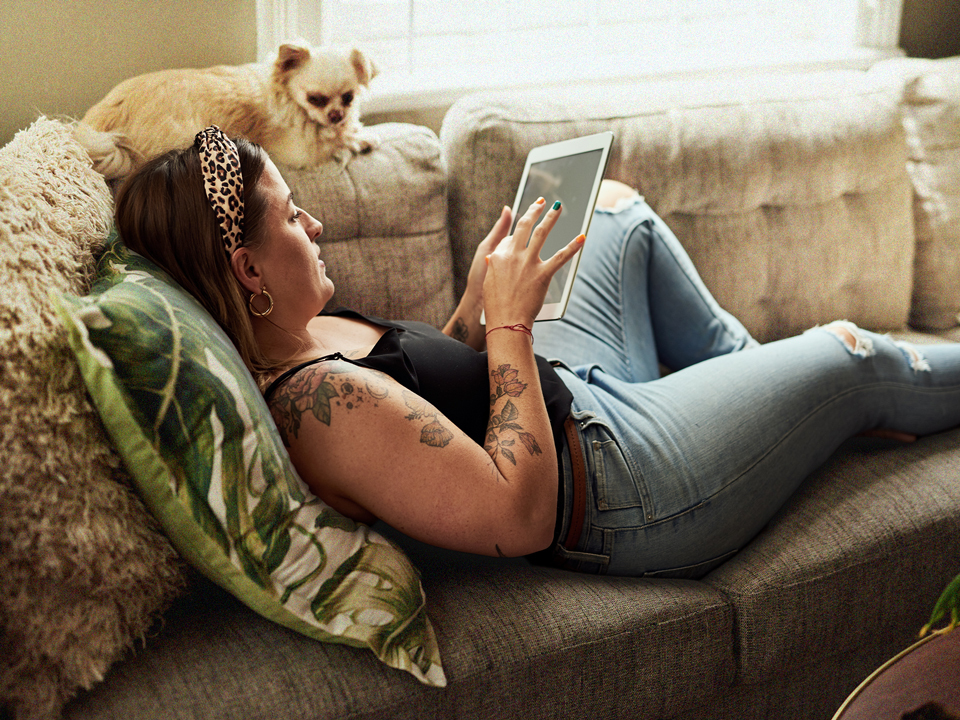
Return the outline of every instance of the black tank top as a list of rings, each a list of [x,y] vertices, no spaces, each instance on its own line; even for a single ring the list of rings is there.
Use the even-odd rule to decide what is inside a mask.
[[[263,393],[268,402],[275,389],[304,367],[334,357],[340,358],[355,365],[383,372],[436,407],[474,441],[483,446],[490,412],[489,372],[486,352],[479,352],[426,323],[402,321],[389,321],[341,308],[320,314],[366,320],[387,329],[366,358],[350,359],[337,354],[305,362],[282,374]],[[542,389],[558,455],[564,441],[563,424],[570,412],[572,396],[548,361],[535,355]]]

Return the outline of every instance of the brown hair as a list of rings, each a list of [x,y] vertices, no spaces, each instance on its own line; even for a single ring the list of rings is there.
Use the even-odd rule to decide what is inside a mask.
[[[128,248],[146,257],[161,267],[205,308],[224,330],[237,349],[243,361],[261,387],[276,365],[265,356],[256,342],[247,307],[246,293],[233,274],[225,251],[218,221],[205,193],[198,152],[193,146],[184,150],[171,151],[148,162],[126,181],[117,195],[115,216],[117,229],[122,240]],[[265,225],[266,201],[259,189],[259,181],[266,165],[266,154],[259,146],[241,139],[235,139],[240,158],[244,198],[244,227],[242,247],[259,248],[266,239]]]

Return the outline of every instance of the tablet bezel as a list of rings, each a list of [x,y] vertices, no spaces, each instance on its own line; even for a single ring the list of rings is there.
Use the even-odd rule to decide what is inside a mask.
[[[528,154],[513,205],[514,227],[517,220],[527,208],[519,208],[520,203],[523,197],[532,167],[541,162],[601,150],[601,155],[596,171],[586,208],[585,215],[582,220],[580,233],[587,235],[594,210],[601,182],[605,173],[614,136],[609,130],[596,134],[570,139],[533,148]],[[535,321],[555,320],[562,317],[565,312],[576,276],[582,251],[576,254],[565,267],[567,275],[559,300],[549,303],[545,302]],[[573,237],[564,239],[568,243]]]

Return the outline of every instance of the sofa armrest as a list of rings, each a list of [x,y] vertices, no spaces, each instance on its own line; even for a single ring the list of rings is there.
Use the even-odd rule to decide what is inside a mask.
[[[461,272],[501,206],[512,201],[527,152],[536,145],[610,129],[616,137],[607,176],[636,187],[679,236],[714,296],[762,341],[773,340],[840,317],[873,329],[901,328],[906,321],[911,297],[914,235],[903,132],[899,119],[898,88],[865,72],[839,71],[830,73],[746,78],[736,82],[714,80],[665,82],[564,92],[486,93],[461,99],[447,113],[440,133],[450,172],[450,230],[455,266]]]
[[[280,168],[299,205],[322,222],[321,253],[337,289],[329,307],[341,305],[384,318],[418,320],[442,327],[454,309],[452,262],[447,230],[446,174],[437,137],[429,128],[399,123],[387,123],[371,127],[381,140],[379,148],[351,160],[345,167],[334,161],[309,169]]]
[[[896,58],[877,63],[870,72],[903,87],[902,110],[908,153],[908,169],[913,189],[913,205],[916,233],[915,283],[910,318],[911,326],[926,330],[947,330],[958,327],[960,308],[960,56],[935,60],[912,58]]]

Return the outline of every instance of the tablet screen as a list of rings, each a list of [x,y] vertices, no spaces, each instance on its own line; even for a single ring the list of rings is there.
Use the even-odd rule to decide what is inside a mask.
[[[541,196],[546,200],[545,209],[537,220],[538,224],[558,199],[562,205],[562,212],[541,250],[541,258],[546,259],[583,232],[585,216],[592,211],[590,204],[599,166],[603,158],[603,150],[597,149],[531,164],[525,185],[515,210],[518,218]],[[553,277],[544,304],[560,302],[570,268],[569,263]]]

